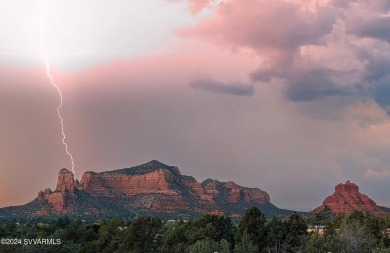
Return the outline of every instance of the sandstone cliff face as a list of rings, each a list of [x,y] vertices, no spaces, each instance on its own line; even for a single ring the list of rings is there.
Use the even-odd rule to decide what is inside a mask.
[[[61,169],[58,174],[57,186],[55,191],[62,192],[68,192],[73,193],[75,188],[75,184],[74,177],[73,173],[66,169]]]
[[[261,190],[257,188],[249,188],[240,186],[233,182],[232,181],[224,183],[217,180],[213,180],[209,179],[201,183],[204,187],[206,194],[211,195],[213,200],[220,196],[225,197],[228,202],[233,202],[235,203],[240,202],[244,202],[248,203],[252,202],[265,203],[270,203],[270,197],[267,192]]]
[[[51,191],[51,189],[46,189],[38,193],[38,200],[43,201],[47,201],[49,206],[44,210],[41,210],[41,213],[45,214],[50,212],[50,209],[52,209],[56,212],[62,212],[66,211],[69,202],[73,197],[74,199],[75,185],[74,177],[73,173],[66,169],[61,169],[58,174],[58,179],[56,188],[54,192]]]
[[[270,197],[266,192],[256,188],[241,187],[233,182],[221,182],[209,179],[201,183],[197,182],[194,177],[182,175],[177,167],[168,166],[157,161],[152,161],[142,165],[130,168],[97,173],[93,172],[84,172],[80,182],[74,179],[73,173],[65,169],[59,171],[57,185],[54,191],[48,189],[39,192],[36,201],[41,207],[36,210],[35,215],[62,214],[69,214],[83,212],[98,214],[121,212],[154,212],[171,214],[202,213],[209,213],[237,215],[252,205],[263,205],[274,210],[280,210],[270,203]]]
[[[117,192],[126,195],[149,194],[167,194],[176,195],[179,193],[172,189],[171,186],[174,179],[172,173],[162,169],[157,170],[143,175],[128,175],[124,174],[96,173],[86,172],[81,179],[79,189],[94,195],[98,194],[109,197],[115,192]]]
[[[377,206],[375,202],[366,196],[367,195],[359,193],[359,187],[355,184],[347,180],[345,184],[339,183],[335,188],[335,192],[324,200],[323,204],[315,209],[314,208],[314,213],[323,210],[327,206],[331,208],[332,212],[337,213],[346,213],[355,210],[366,212],[370,213],[374,215],[387,215],[388,213],[378,206]]]
[[[181,179],[182,182],[186,188],[188,188],[191,193],[196,195],[196,196],[202,200],[209,201],[209,202],[214,200],[213,199],[212,195],[207,194],[205,190],[201,184],[195,180],[195,178],[188,176],[183,176]]]

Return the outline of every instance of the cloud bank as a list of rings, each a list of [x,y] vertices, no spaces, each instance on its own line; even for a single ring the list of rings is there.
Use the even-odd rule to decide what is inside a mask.
[[[195,26],[181,29],[178,33],[182,36],[196,38],[220,44],[240,50],[253,50],[259,59],[257,70],[248,74],[254,83],[279,81],[285,85],[284,93],[286,98],[298,102],[315,100],[333,96],[359,96],[368,100],[373,99],[387,111],[389,104],[389,77],[390,49],[389,38],[390,32],[389,2],[380,0],[376,1],[359,0],[346,2],[340,1],[293,1],[277,0],[272,2],[263,0],[231,0],[220,3],[215,10],[215,15],[199,23]]]

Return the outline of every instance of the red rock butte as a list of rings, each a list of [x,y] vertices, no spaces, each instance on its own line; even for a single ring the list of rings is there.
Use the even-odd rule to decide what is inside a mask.
[[[190,176],[182,175],[177,167],[166,165],[154,160],[145,164],[129,168],[97,173],[90,171],[84,173],[80,181],[74,178],[73,173],[66,169],[61,169],[58,174],[58,180],[55,190],[46,189],[39,192],[36,199],[22,206],[0,209],[0,217],[2,212],[6,215],[11,212],[22,216],[44,216],[60,214],[75,215],[123,215],[123,216],[158,213],[163,214],[201,214],[206,213],[223,214],[238,217],[249,207],[254,205],[259,207],[266,213],[275,213],[280,214],[289,213],[290,211],[277,208],[270,201],[270,197],[268,193],[257,188],[250,188],[241,186],[231,181],[223,182],[213,179],[208,179],[200,183]]]
[[[335,187],[335,192],[324,200],[322,205],[313,210],[314,212],[318,212],[322,210],[327,206],[330,208],[333,213],[347,213],[355,210],[364,212],[379,216],[380,215],[389,215],[390,213],[383,208],[379,207],[375,202],[364,194],[359,193],[359,187],[355,184],[347,180],[345,184],[341,183]]]

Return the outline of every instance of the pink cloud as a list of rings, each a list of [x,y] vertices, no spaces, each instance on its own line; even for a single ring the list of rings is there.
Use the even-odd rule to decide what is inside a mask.
[[[231,0],[233,1],[224,2],[219,5],[216,11],[215,16],[198,24],[197,26],[183,29],[178,32],[181,36],[192,36],[204,38],[220,43],[225,43],[237,48],[251,48],[257,50],[260,55],[273,56],[277,56],[283,61],[291,60],[296,53],[300,46],[310,44],[317,44],[321,42],[321,38],[330,32],[334,21],[332,16],[326,13],[326,9],[320,8],[313,12],[305,11],[293,4],[282,1],[269,1],[263,0],[259,1],[249,0]],[[269,60],[275,61],[275,57]]]
[[[172,0],[170,1],[177,2],[184,2],[184,1],[189,3],[189,9],[192,14],[196,14],[203,10],[205,8],[209,6],[212,1],[213,0]]]
[[[389,29],[390,19],[386,14],[390,8],[389,1],[381,0],[330,1],[320,0],[305,1],[297,0],[277,0],[273,1],[259,0],[232,0],[223,2],[216,8],[213,16],[202,21],[195,26],[183,28],[177,32],[180,36],[194,38],[239,51],[250,49],[258,56],[257,70],[248,73],[254,83],[259,82],[281,82],[284,86],[284,96],[293,101],[311,101],[336,96],[351,96],[368,100],[373,99],[390,113],[390,104],[389,100],[390,88],[389,84],[390,76],[387,70],[390,62],[390,38]]]

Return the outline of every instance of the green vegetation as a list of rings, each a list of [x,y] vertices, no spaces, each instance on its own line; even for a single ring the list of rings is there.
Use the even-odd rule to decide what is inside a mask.
[[[340,215],[330,218],[331,215],[325,211],[318,213],[314,218],[320,226],[324,226],[322,230],[319,230],[309,234],[304,252],[311,252],[315,253],[326,252],[355,253],[383,253],[390,252],[390,236],[389,232],[390,228],[390,217],[375,217],[358,211],[354,211],[345,215]]]
[[[18,245],[0,244],[0,252],[25,253],[75,252],[92,253],[103,252],[111,253],[115,252],[122,253],[181,253],[185,252],[194,253],[296,253],[300,252],[315,253],[331,252],[336,253],[390,253],[390,241],[389,234],[385,232],[390,230],[390,217],[375,217],[355,211],[349,214],[333,216],[327,209],[311,217],[304,218],[295,213],[286,218],[274,217],[268,220],[262,212],[257,207],[250,207],[240,221],[227,217],[207,214],[195,219],[184,221],[163,221],[155,217],[139,217],[129,221],[116,218],[100,221],[69,220],[66,216],[52,220],[42,220],[20,224],[15,222],[0,221],[0,238],[9,240],[16,239],[21,241],[13,241]],[[39,241],[26,241],[26,239],[42,239]],[[308,233],[308,227],[313,229]]]

